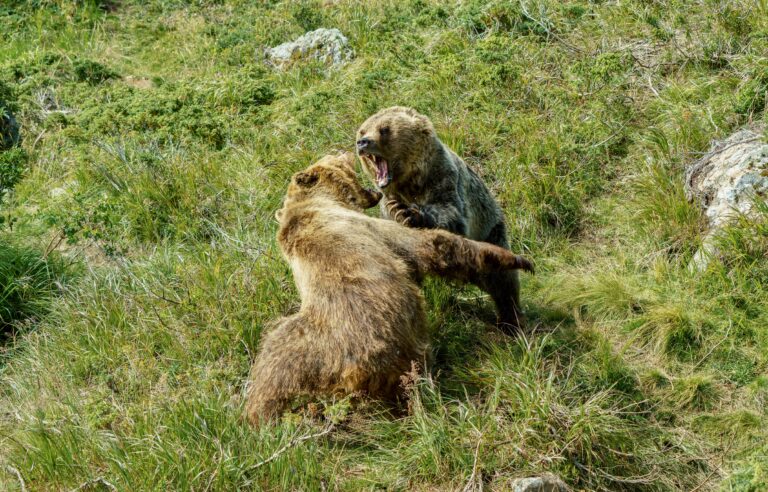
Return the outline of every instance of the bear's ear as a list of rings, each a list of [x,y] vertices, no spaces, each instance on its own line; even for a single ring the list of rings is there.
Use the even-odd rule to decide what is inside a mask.
[[[356,166],[356,161],[355,154],[347,151],[348,152],[342,152],[338,155],[340,164],[342,168],[345,168],[353,171],[354,173]]]
[[[304,188],[308,188],[314,185],[318,180],[318,176],[316,172],[310,172],[301,172],[297,173],[294,177],[296,184]]]
[[[422,134],[430,136],[434,133],[434,128],[432,122],[425,116],[417,113],[413,116],[413,120],[419,128]]]

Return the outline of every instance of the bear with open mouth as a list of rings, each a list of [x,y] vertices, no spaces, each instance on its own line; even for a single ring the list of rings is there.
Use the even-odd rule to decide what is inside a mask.
[[[409,227],[446,230],[479,241],[487,242],[509,249],[506,226],[503,212],[479,176],[456,154],[440,141],[429,118],[410,108],[397,106],[382,110],[367,119],[360,127],[357,133],[356,148],[364,169],[384,195],[381,205],[381,215]],[[498,326],[509,333],[516,333],[525,323],[520,306],[518,273],[513,270],[491,273],[481,281],[481,287],[490,294],[496,304]]]

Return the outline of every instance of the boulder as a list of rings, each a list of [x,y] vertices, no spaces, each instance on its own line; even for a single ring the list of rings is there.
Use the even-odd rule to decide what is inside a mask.
[[[708,259],[714,251],[713,238],[717,231],[730,222],[737,215],[751,213],[755,197],[765,197],[768,193],[768,143],[762,126],[752,126],[740,130],[724,140],[713,144],[708,153],[691,165],[686,171],[685,182],[686,195],[690,201],[697,200],[703,207],[709,229],[704,239],[702,248],[694,256],[691,267],[700,270],[706,267]]]
[[[304,60],[318,60],[332,66],[340,66],[351,60],[354,56],[354,51],[350,48],[348,39],[337,29],[320,28],[305,34],[295,40],[267,49],[265,53],[268,60],[275,66],[279,68],[285,68],[296,62]]]

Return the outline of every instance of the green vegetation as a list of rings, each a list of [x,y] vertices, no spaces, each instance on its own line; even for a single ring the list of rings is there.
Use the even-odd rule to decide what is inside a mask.
[[[764,490],[768,483],[768,206],[736,223],[719,237],[720,253],[702,273],[687,269],[705,227],[698,205],[686,202],[681,182],[685,165],[743,124],[765,120],[768,77],[768,4],[764,0],[612,2],[534,0],[337,2],[153,1],[12,0],[0,6],[0,94],[22,125],[22,147],[0,152],[0,327],[14,336],[4,338],[0,366],[0,490],[22,490],[16,471],[31,490],[102,490],[108,482],[120,490],[453,490],[480,479],[488,489],[503,490],[513,478],[550,470],[583,490]],[[537,276],[524,276],[523,295],[531,330],[522,340],[507,339],[491,327],[492,303],[477,290],[429,282],[425,288],[434,336],[435,368],[409,381],[407,411],[396,416],[372,402],[329,401],[289,414],[278,426],[254,431],[239,421],[244,385],[262,328],[299,305],[290,273],[275,243],[275,215],[290,175],[331,150],[352,148],[355,128],[375,110],[394,104],[408,104],[431,116],[442,139],[479,171],[506,209],[513,249],[536,259]],[[357,59],[338,70],[307,62],[279,72],[264,64],[263,50],[319,27],[338,27],[350,40]],[[332,415],[333,430],[289,447],[267,463],[261,463],[300,436],[322,433]]]

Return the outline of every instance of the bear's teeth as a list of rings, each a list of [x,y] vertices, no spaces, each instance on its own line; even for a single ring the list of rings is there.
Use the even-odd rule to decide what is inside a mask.
[[[388,170],[388,162],[384,159],[377,156],[376,163],[376,176],[377,182],[380,187],[384,187],[388,185],[390,181],[390,178]]]

